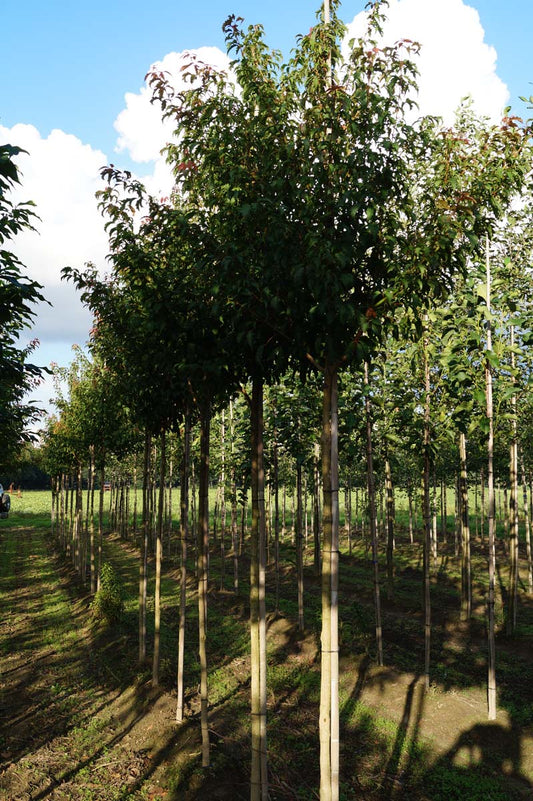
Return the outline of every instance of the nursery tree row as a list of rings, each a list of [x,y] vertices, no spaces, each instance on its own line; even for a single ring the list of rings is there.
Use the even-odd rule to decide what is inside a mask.
[[[209,485],[219,485],[219,541],[233,559],[236,590],[243,539],[250,559],[251,734],[251,799],[268,798],[266,610],[265,575],[268,557],[278,559],[280,488],[291,483],[283,468],[292,464],[296,485],[295,532],[299,626],[305,627],[302,543],[304,482],[312,500],[313,562],[322,582],[320,737],[320,799],[328,801],[339,797],[338,602],[339,558],[339,476],[347,488],[366,486],[365,513],[377,571],[378,542],[375,467],[385,479],[387,594],[394,595],[394,485],[404,488],[410,501],[421,498],[424,550],[425,676],[429,687],[431,642],[431,571],[437,548],[434,486],[460,469],[457,546],[462,556],[463,616],[472,614],[467,478],[473,467],[487,480],[489,587],[489,716],[495,716],[494,643],[494,464],[503,478],[504,450],[510,453],[509,549],[511,564],[509,626],[514,626],[518,538],[518,464],[525,479],[530,473],[528,428],[529,200],[526,190],[531,164],[528,126],[508,115],[498,126],[477,118],[465,103],[453,128],[414,114],[416,73],[410,57],[418,48],[407,40],[388,47],[379,44],[387,3],[370,3],[366,35],[342,49],[346,30],[333,3],[320,10],[316,27],[298,40],[289,62],[266,46],[262,28],[231,16],[223,25],[232,69],[222,73],[192,57],[182,72],[186,88],[175,89],[166,73],[148,76],[154,100],[176,131],[166,153],[176,178],[171,199],[154,199],[134,176],[111,165],[103,170],[105,188],[98,194],[109,236],[111,276],[103,280],[96,266],[64,270],[94,314],[91,363],[73,368],[70,397],[59,405],[60,417],[50,426],[48,448],[56,469],[61,538],[81,571],[86,570],[85,542],[89,542],[91,586],[97,588],[98,556],[91,527],[84,537],[80,466],[89,458],[91,476],[100,471],[102,501],[108,456],[142,451],[143,498],[140,531],[139,658],[146,658],[146,554],[154,547],[156,577],[153,683],[159,683],[160,578],[169,500],[167,485],[170,434],[179,441],[181,524],[181,608],[178,674],[182,683],[189,499],[195,498],[202,748],[202,765],[210,765],[206,633],[210,540]],[[66,529],[62,478],[74,465],[77,477],[71,529]],[[251,527],[237,532],[237,507],[250,487]],[[378,574],[375,578],[377,654],[382,658]],[[215,423],[218,442],[216,457],[209,456]],[[194,464],[191,432],[197,432],[199,453]],[[225,541],[227,500],[232,541]],[[189,492],[193,463],[198,493]]]

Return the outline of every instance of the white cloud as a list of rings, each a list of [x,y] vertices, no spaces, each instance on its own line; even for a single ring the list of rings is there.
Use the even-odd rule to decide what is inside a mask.
[[[476,111],[495,120],[499,118],[510,96],[507,87],[496,74],[497,51],[484,41],[484,31],[477,11],[460,0],[390,0],[384,32],[384,44],[392,44],[402,38],[412,39],[423,46],[417,63],[420,74],[418,81],[419,88],[418,101],[420,113],[442,116],[448,124],[453,121],[454,113],[462,98],[468,95],[472,97]],[[365,30],[365,17],[364,12],[356,16],[349,28],[349,39],[359,35]]]
[[[94,193],[103,186],[98,171],[106,162],[106,156],[73,136],[54,129],[47,138],[42,138],[38,130],[32,126],[19,124],[10,129],[0,127],[0,138],[29,151],[17,158],[22,184],[12,195],[16,200],[34,200],[40,220],[34,223],[38,233],[24,232],[15,239],[14,248],[28,270],[30,277],[47,286],[58,286],[61,268],[68,265],[82,267],[87,260],[102,264],[107,250],[107,241]]]
[[[53,343],[58,347],[67,348],[74,342],[84,343],[88,338],[91,316],[81,303],[74,287],[61,281],[61,269],[66,266],[82,268],[88,260],[104,268],[107,249],[107,238],[94,194],[102,185],[98,170],[106,163],[106,156],[73,136],[56,129],[46,139],[31,125],[18,124],[9,129],[0,126],[0,140],[22,148],[28,152],[18,156],[17,161],[21,174],[21,185],[12,192],[12,200],[19,201],[32,200],[36,205],[36,212],[41,219],[35,221],[36,232],[22,232],[9,244],[25,266],[25,275],[43,285],[42,295],[53,305],[39,304],[35,307],[36,315],[32,329],[27,331],[24,339],[36,338],[47,345]],[[37,350],[33,358],[38,363],[48,363],[48,356]]]
[[[153,162],[153,172],[142,180],[152,194],[168,196],[173,183],[170,169],[161,155],[161,151],[166,144],[173,139],[174,124],[168,120],[163,122],[161,108],[158,102],[151,104],[152,90],[145,84],[137,94],[129,93],[125,95],[126,108],[116,118],[114,126],[119,135],[117,140],[116,153],[126,152],[135,163]],[[171,84],[178,90],[191,85],[184,82],[182,69],[191,62],[191,56],[222,71],[230,71],[230,62],[226,54],[216,47],[202,47],[195,50],[169,53],[161,60],[152,65],[151,70],[168,73]]]

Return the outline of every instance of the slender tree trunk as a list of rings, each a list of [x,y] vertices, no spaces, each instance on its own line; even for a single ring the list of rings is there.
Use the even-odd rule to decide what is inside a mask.
[[[57,514],[58,488],[58,479],[55,475],[52,479],[51,487],[52,491],[51,506],[51,534],[54,538],[55,533]]]
[[[394,595],[394,518],[393,497],[392,478],[389,458],[385,457],[385,483],[386,505],[387,550],[387,596],[388,600],[392,600]]]
[[[198,601],[199,623],[199,655],[201,675],[200,686],[200,706],[202,745],[202,767],[208,767],[210,763],[210,753],[208,719],[208,694],[206,641],[207,611],[208,551],[209,541],[209,510],[208,499],[209,477],[209,454],[210,412],[209,405],[202,410],[201,420],[200,445],[201,453],[200,460],[198,519],[198,544],[197,549],[198,571]]]
[[[447,539],[447,524],[446,526],[447,518],[446,491],[445,479],[441,477],[440,488],[440,496],[441,518],[441,537],[444,544]]]
[[[424,336],[424,373],[425,395],[424,429],[423,482],[424,538],[424,606],[425,674],[425,689],[429,691],[430,681],[431,626],[430,566],[431,530],[430,489],[430,377],[428,351],[428,338],[426,329]]]
[[[184,426],[183,453],[180,494],[180,529],[181,551],[180,582],[180,602],[178,648],[176,721],[182,723],[184,715],[184,668],[186,612],[187,568],[186,562],[187,558],[189,499],[190,434],[191,432],[190,415],[186,412]]]
[[[303,572],[303,534],[302,481],[302,466],[299,460],[297,460],[297,498],[296,521],[296,548],[297,570],[298,598],[298,628],[300,632],[304,632],[304,595]]]
[[[150,508],[149,503],[150,483],[149,476],[151,468],[150,462],[151,448],[151,438],[150,433],[146,430],[145,439],[143,473],[143,501],[142,514],[143,534],[141,542],[141,547],[139,567],[139,651],[138,658],[141,665],[146,659],[146,611],[147,589],[147,563],[150,523]]]
[[[500,501],[500,516],[503,517],[504,525],[504,536],[503,540],[505,549],[507,555],[508,551],[508,543],[510,539],[509,535],[510,529],[510,514],[509,516],[510,509],[507,486],[504,486],[503,493],[504,498],[503,507],[503,514],[502,511],[502,506]],[[501,490],[500,492],[500,500],[501,498]]]
[[[278,453],[277,430],[275,423],[274,427],[273,462],[274,498],[274,541],[275,563],[275,607],[276,613],[279,609],[279,595],[280,583],[279,560],[280,515],[279,514],[279,470]]]
[[[492,385],[492,370],[490,362],[486,357],[485,364],[486,404],[486,411],[489,427],[487,448],[488,462],[487,472],[488,486],[488,537],[489,559],[488,618],[488,716],[489,720],[495,720],[497,712],[496,677],[495,626],[495,510],[493,457],[494,449],[493,408]],[[491,304],[490,297],[491,284],[489,250],[489,243],[487,238],[486,252],[487,309],[490,315]],[[489,354],[492,350],[492,333],[490,321],[487,321],[486,347]]]
[[[459,437],[460,471],[460,498],[461,542],[461,619],[465,621],[470,619],[472,610],[471,565],[470,540],[467,473],[466,440],[464,432],[460,432]]]
[[[511,399],[511,434],[510,457],[510,495],[509,518],[509,548],[510,554],[509,599],[508,612],[506,622],[506,632],[508,636],[513,635],[516,629],[518,582],[518,537],[519,533],[518,506],[518,448],[517,425],[517,400],[515,391]],[[515,374],[516,362],[514,350],[515,338],[514,326],[510,325],[511,369],[513,388],[516,382]]]
[[[320,801],[339,801],[339,718],[338,695],[338,554],[339,544],[338,459],[338,422],[337,369],[327,365],[324,377],[322,442],[323,514],[322,607],[320,723]]]
[[[96,559],[95,544],[94,513],[95,467],[94,446],[91,446],[90,451],[89,486],[89,494],[87,506],[89,537],[90,563],[90,580],[91,594],[95,595],[97,588]]]
[[[480,531],[481,541],[484,542],[485,540],[485,473],[483,465],[480,470],[480,496],[481,516]]]
[[[158,686],[159,682],[160,648],[161,601],[161,572],[163,541],[164,509],[165,485],[166,463],[166,433],[164,429],[161,434],[159,487],[157,525],[156,546],[155,583],[155,591],[154,604],[155,608],[154,621],[154,644],[152,674],[152,686]]]
[[[76,520],[75,524],[76,530],[77,552],[77,568],[83,584],[86,584],[86,557],[87,553],[85,532],[83,524],[83,507],[82,484],[82,464],[80,459],[77,466],[76,489]]]
[[[455,551],[455,556],[458,557],[460,552],[461,544],[461,534],[460,511],[460,478],[457,474],[455,478],[455,541],[454,545]]]
[[[364,367],[365,399],[366,437],[367,471],[368,502],[372,550],[374,597],[376,642],[378,659],[378,665],[383,666],[383,646],[380,593],[379,577],[378,544],[375,505],[375,484],[373,464],[372,433],[372,425],[370,399],[368,392],[369,379],[368,363],[365,362]]]
[[[66,551],[66,533],[65,522],[66,512],[65,508],[66,498],[66,486],[65,488],[66,477],[64,473],[61,473],[60,480],[59,516],[60,517],[59,524],[59,532],[61,545],[64,552]]]
[[[265,559],[266,555],[265,530],[263,445],[263,387],[261,379],[254,379],[252,390],[251,423],[252,447],[252,516],[250,584],[251,674],[251,714],[252,734],[251,801],[268,801],[267,751],[266,732],[266,632],[265,587]]]
[[[69,478],[70,484],[70,501],[69,505],[70,527],[70,535],[72,543],[71,548],[71,556],[73,564],[77,570],[78,550],[77,525],[77,518],[75,514],[76,504],[76,500],[75,496],[76,490],[76,479],[75,474],[71,473]]]
[[[347,480],[347,502],[346,507],[347,522],[348,542],[348,546],[349,554],[352,555],[352,483],[350,475]]]
[[[307,551],[308,545],[309,526],[308,515],[308,486],[307,475],[305,475],[303,479],[303,521],[304,543],[304,550]]]
[[[521,468],[522,476],[523,502],[525,529],[526,553],[527,557],[528,579],[528,593],[533,595],[533,565],[532,552],[531,529],[531,523],[529,509],[527,486],[523,454],[521,454]]]
[[[97,557],[96,571],[97,573],[97,592],[100,588],[100,582],[103,559],[103,533],[104,525],[103,521],[104,515],[104,492],[105,470],[105,454],[102,454],[100,472],[99,508],[98,513],[98,534]]]
[[[247,492],[243,491],[241,509],[241,525],[240,529],[239,550],[239,554],[242,554],[244,547],[246,529],[247,513]],[[244,485],[244,477],[243,475],[243,487]]]
[[[220,533],[221,559],[221,589],[224,589],[225,571],[225,540],[226,518],[225,489],[226,476],[225,465],[225,413],[222,409],[221,420],[221,463],[220,486],[220,519],[221,529]]]
[[[320,576],[321,564],[320,533],[320,469],[319,465],[320,455],[320,447],[319,443],[315,443],[314,449],[313,472],[314,479],[313,484],[313,560],[314,572],[316,577]]]
[[[231,524],[234,574],[233,579],[234,592],[238,595],[239,581],[239,572],[238,574],[239,560],[238,535],[237,528],[237,500],[236,477],[234,458],[234,423],[233,404],[230,400],[230,439],[231,443],[230,447],[231,455]]]
[[[192,538],[195,563],[197,565],[197,556],[196,552],[197,548],[196,544],[197,542],[197,496],[196,473],[195,461],[193,457],[191,461],[191,474],[190,478],[191,488],[190,498],[191,514],[191,522],[192,530],[196,536]]]
[[[432,548],[433,564],[435,571],[437,567],[438,551],[437,520],[437,501],[436,480],[435,473],[433,473],[433,488],[431,504],[432,522]]]
[[[173,519],[173,484],[174,462],[172,455],[172,451],[170,451],[169,466],[169,472],[168,481],[166,518],[167,524],[167,531],[168,555],[171,556]]]
[[[287,524],[286,509],[286,487],[283,483],[282,500],[282,536],[285,541],[286,535]]]
[[[478,495],[479,497],[478,488],[478,483],[477,472],[475,475],[474,500],[475,527],[475,537],[477,542],[479,539],[479,514]]]
[[[296,522],[295,505],[296,507],[295,500],[295,493],[291,493],[291,520],[292,542],[293,546],[296,546]]]
[[[133,503],[133,538],[136,543],[137,527],[137,464],[135,460],[135,465],[133,473],[133,492],[134,496]]]
[[[409,481],[408,488],[408,504],[409,526],[409,530],[410,544],[412,545],[414,541],[413,530],[413,492],[411,483]]]

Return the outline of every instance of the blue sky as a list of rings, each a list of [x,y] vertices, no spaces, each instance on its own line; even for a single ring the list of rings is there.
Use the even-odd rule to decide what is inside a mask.
[[[93,0],[89,3],[55,0],[3,0],[2,18],[4,31],[0,56],[3,76],[0,109],[0,124],[9,127],[18,122],[32,123],[45,135],[53,128],[60,128],[107,152],[111,152],[114,144],[113,122],[122,106],[125,91],[138,91],[148,66],[169,52],[209,45],[225,48],[220,24],[229,13],[240,14],[248,22],[260,22],[265,26],[268,43],[288,54],[298,32],[306,32],[315,19],[317,0],[299,0],[259,2],[252,0],[194,0],[190,2],[162,0],[107,0]],[[489,44],[496,48],[498,55],[498,74],[509,87],[512,105],[518,104],[518,96],[533,94],[533,49],[530,42],[533,25],[533,5],[530,0],[470,0],[469,5],[477,9]],[[365,1],[345,1],[341,7],[342,18],[350,20],[365,7]],[[454,58],[454,43],[450,40],[450,59]]]
[[[31,153],[20,160],[24,183],[20,199],[35,199],[41,219],[39,234],[21,237],[15,245],[32,278],[40,281],[53,306],[39,308],[33,335],[42,342],[35,361],[69,363],[72,343],[85,343],[91,323],[71,287],[60,283],[60,269],[67,265],[81,267],[89,260],[105,268],[106,242],[93,194],[100,187],[98,169],[108,162],[134,170],[158,192],[165,183],[165,167],[158,154],[165,137],[143,81],[151,64],[168,56],[165,64],[176,63],[169,54],[202,47],[225,49],[221,25],[230,12],[244,17],[247,23],[263,23],[267,42],[288,56],[298,33],[306,33],[314,23],[318,0],[192,0],[186,3],[181,0],[94,0],[84,3],[71,0],[1,0],[2,39],[0,50],[0,140],[20,145]],[[533,94],[533,49],[529,43],[533,26],[533,4],[526,0],[390,0],[390,38],[404,36],[422,41],[425,61],[420,63],[420,103],[422,112],[450,115],[462,96],[471,92],[481,112],[496,117],[508,101],[521,116],[529,113],[517,98]],[[340,9],[341,17],[360,31],[365,0],[345,0]],[[45,405],[52,391],[47,383],[36,395]],[[224,58],[213,49],[205,57]]]

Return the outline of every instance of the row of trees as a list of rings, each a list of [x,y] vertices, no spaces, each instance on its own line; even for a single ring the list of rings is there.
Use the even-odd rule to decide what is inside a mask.
[[[426,680],[429,682],[431,552],[430,482],[436,447],[435,394],[445,410],[438,422],[444,430],[454,424],[465,436],[484,388],[470,379],[476,364],[486,371],[485,388],[500,357],[485,333],[496,327],[486,282],[484,294],[473,272],[487,237],[497,242],[496,257],[506,256],[511,202],[521,194],[530,169],[529,129],[509,116],[499,126],[476,120],[467,106],[459,115],[455,129],[444,128],[437,119],[406,120],[413,106],[415,70],[408,57],[417,46],[405,41],[391,47],[378,47],[386,2],[370,4],[366,37],[351,44],[347,57],[342,54],[344,29],[335,4],[326,4],[310,34],[299,38],[291,61],[268,49],[260,26],[241,27],[241,20],[230,17],[224,25],[228,51],[235,56],[230,74],[216,71],[194,59],[182,71],[189,86],[177,92],[165,74],[152,74],[148,79],[164,117],[175,123],[176,139],[166,150],[176,178],[176,189],[169,203],[150,198],[137,179],[111,166],[102,172],[108,186],[99,195],[110,238],[111,278],[102,281],[96,268],[65,270],[96,317],[92,339],[95,371],[101,373],[95,392],[103,393],[85,408],[120,409],[120,424],[65,406],[54,434],[71,418],[93,450],[94,465],[103,464],[110,449],[107,431],[112,439],[119,430],[144,432],[144,475],[149,475],[152,436],[160,437],[159,511],[156,532],[156,636],[153,681],[157,683],[159,610],[167,431],[179,429],[183,436],[182,502],[182,593],[185,593],[189,434],[193,421],[199,428],[197,575],[198,579],[203,765],[209,765],[208,709],[205,627],[207,617],[209,443],[211,418],[242,388],[250,413],[252,526],[251,531],[252,799],[267,799],[265,567],[266,567],[264,385],[279,388],[278,410],[289,408],[294,416],[284,445],[293,452],[298,475],[313,441],[309,421],[314,404],[303,400],[321,376],[321,485],[322,675],[320,721],[321,801],[339,798],[339,709],[338,708],[339,461],[338,459],[340,377],[347,398],[378,399],[383,407],[383,459],[390,499],[391,455],[400,453],[401,415],[411,408],[422,434],[406,448],[416,465],[416,449],[423,455],[426,583]],[[145,614],[146,554],[149,546],[149,488],[145,485],[141,544],[140,618]],[[364,406],[351,401],[341,424],[359,413],[359,431],[365,421]],[[423,381],[402,385],[401,372],[410,361]],[[461,320],[475,320],[485,293],[483,330]],[[374,426],[366,426],[367,463],[371,463]],[[479,415],[482,431],[492,420],[492,407]],[[516,392],[517,363],[510,365],[510,387]],[[372,504],[374,471],[368,470],[368,493]],[[371,362],[375,369],[364,382],[363,365]],[[392,566],[393,531],[388,534],[388,554]],[[465,548],[465,588],[468,587],[468,549]],[[437,358],[436,336],[446,345]],[[346,437],[347,447],[358,449],[355,438]],[[281,418],[274,415],[277,444]],[[373,510],[369,518],[376,547]],[[511,228],[518,235],[528,221]],[[296,391],[296,375],[306,388]]]

